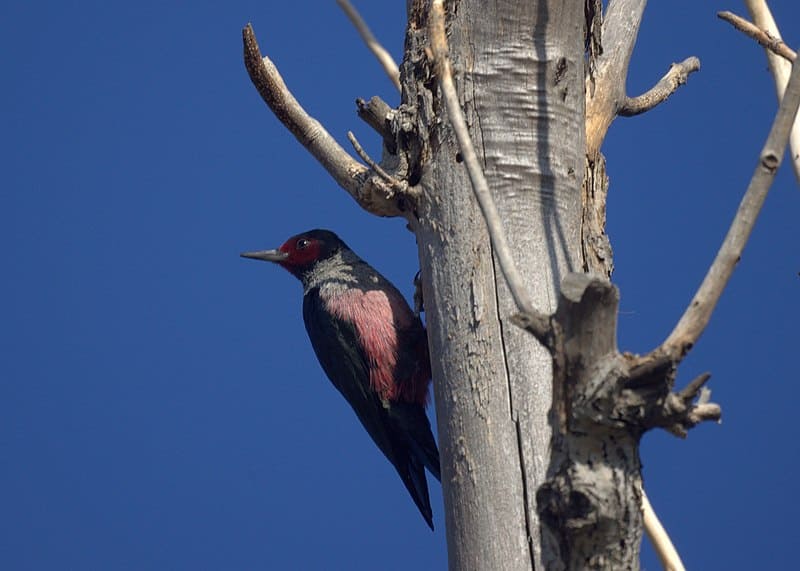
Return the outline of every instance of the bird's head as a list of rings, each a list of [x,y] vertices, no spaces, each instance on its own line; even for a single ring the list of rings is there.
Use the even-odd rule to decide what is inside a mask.
[[[329,258],[339,251],[347,247],[343,241],[334,233],[327,230],[315,229],[294,236],[285,241],[279,248],[271,250],[245,252],[240,255],[247,258],[273,262],[277,263],[299,278],[321,261]]]

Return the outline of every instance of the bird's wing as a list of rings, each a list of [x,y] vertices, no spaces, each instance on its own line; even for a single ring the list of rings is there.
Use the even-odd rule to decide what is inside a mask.
[[[304,322],[316,355],[324,371],[332,383],[346,399],[375,443],[393,464],[423,516],[432,528],[432,515],[423,465],[413,449],[412,435],[408,434],[406,425],[389,413],[390,403],[384,403],[370,385],[369,365],[360,345],[355,327],[351,323],[332,317],[324,308],[318,289],[314,288],[304,295],[303,308]]]
[[[324,371],[332,383],[352,407],[365,428],[385,455],[391,458],[392,450],[391,438],[387,431],[385,410],[380,399],[370,386],[369,375],[369,366],[366,358],[358,343],[356,330],[353,325],[343,320],[334,318],[325,311],[317,289],[313,289],[304,296],[303,307],[304,322],[315,353]]]
[[[401,352],[398,356],[396,371],[397,378],[408,384],[407,391],[413,398],[413,402],[392,401],[390,413],[395,422],[401,424],[409,437],[416,456],[421,459],[430,472],[437,480],[441,481],[439,453],[424,406],[427,396],[430,377],[430,367],[426,332],[419,319],[415,318],[410,327],[398,330],[398,335],[402,336],[401,346],[414,348],[413,350]]]

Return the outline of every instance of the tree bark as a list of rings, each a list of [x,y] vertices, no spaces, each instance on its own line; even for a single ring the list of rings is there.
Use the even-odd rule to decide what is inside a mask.
[[[401,69],[402,105],[395,111],[377,98],[359,102],[359,114],[383,137],[384,157],[378,165],[350,138],[368,168],[351,158],[295,100],[269,59],[262,57],[250,25],[243,32],[246,67],[261,95],[282,122],[364,208],[378,215],[404,215],[417,237],[437,403],[449,557],[451,569],[638,569],[642,497],[638,441],[647,430],[661,427],[682,437],[699,422],[719,420],[721,412],[704,387],[710,375],[702,374],[677,393],[673,389],[677,367],[700,336],[736,264],[780,162],[800,100],[800,67],[795,68],[750,186],[721,249],[699,290],[670,337],[645,357],[620,352],[616,345],[617,290],[605,279],[613,268],[610,246],[604,232],[607,179],[600,145],[614,117],[642,112],[665,100],[700,64],[694,57],[677,64],[651,89],[639,97],[626,96],[623,82],[645,0],[611,0],[601,25],[599,0],[525,2],[466,0],[447,4],[447,42],[443,28],[443,0],[409,0],[405,56]],[[479,210],[462,158],[463,149],[483,212]],[[429,37],[430,12],[436,13],[436,42]],[[584,75],[584,49],[588,50],[588,74]],[[458,126],[459,145],[453,135],[451,122]],[[439,90],[440,81],[447,94],[447,106]],[[513,297],[505,282],[515,284]]]
[[[421,1],[410,3],[405,57],[401,69],[403,102],[393,124],[409,160],[410,183],[422,188],[422,196],[410,221],[418,241],[434,378],[442,464],[450,569],[543,569],[535,492],[545,480],[551,435],[548,415],[551,405],[552,370],[550,354],[508,318],[517,311],[493,258],[488,235],[448,123],[425,48],[428,44],[428,3]],[[538,309],[549,314],[555,311],[558,286],[568,272],[581,270],[581,186],[584,170],[584,2],[557,0],[534,3],[465,1],[447,4],[447,29],[455,79],[474,143],[480,155],[518,265]]]

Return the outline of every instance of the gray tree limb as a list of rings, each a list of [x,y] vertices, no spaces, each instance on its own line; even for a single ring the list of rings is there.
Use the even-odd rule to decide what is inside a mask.
[[[766,0],[745,0],[745,4],[755,25],[764,30],[777,39],[781,39],[781,34],[768,6]],[[767,58],[769,67],[774,80],[778,101],[783,98],[791,68],[787,61],[775,55],[770,51],[766,51]],[[790,144],[792,163],[796,179],[800,182],[800,121],[796,120],[790,135]]]
[[[398,67],[393,58],[374,36],[366,23],[357,11],[348,0],[337,0],[337,3],[345,13],[358,32],[362,39],[381,65],[384,71],[399,92],[401,89]]]
[[[585,85],[586,103],[585,110],[586,154],[582,190],[583,208],[581,230],[581,243],[584,270],[610,277],[613,270],[613,257],[611,245],[605,230],[608,181],[601,147],[610,125],[620,112],[633,114],[644,111],[664,100],[685,80],[680,74],[681,69],[673,70],[654,88],[639,98],[628,98],[625,92],[626,79],[646,0],[609,0],[604,16],[600,16],[601,3],[597,0],[586,0],[586,16],[588,20],[587,41],[589,55]]]
[[[646,494],[643,488],[641,490],[643,523],[648,536],[665,571],[686,571],[682,561],[669,536],[661,523]]]
[[[766,49],[792,63],[797,57],[796,52],[787,46],[779,37],[775,37],[765,30],[755,25],[743,18],[729,11],[721,11],[716,14],[719,18],[729,23],[735,28],[744,33],[753,39]]]
[[[621,116],[630,117],[646,112],[663,102],[682,85],[686,83],[690,73],[700,70],[700,60],[693,56],[679,63],[673,63],[668,71],[655,86],[643,94],[635,97],[626,97],[619,107],[617,114]]]
[[[606,132],[617,115],[621,114],[634,115],[648,110],[663,101],[685,81],[685,76],[699,68],[699,60],[692,58],[685,60],[678,69],[672,69],[653,89],[639,98],[628,98],[625,92],[625,86],[630,60],[647,0],[610,0],[603,18],[602,35],[603,50],[594,63],[593,71],[587,78],[586,124],[587,128],[587,155],[591,158],[599,154]]]
[[[682,358],[693,346],[709,322],[710,316],[742,255],[743,251],[784,154],[800,101],[800,66],[795,63],[784,95],[753,175],[733,221],[720,249],[705,278],[683,315],[669,336],[656,351],[674,357]]]
[[[344,189],[366,210],[380,216],[401,216],[405,213],[398,201],[400,197],[393,186],[386,183],[383,178],[351,157],[324,128],[320,123],[306,112],[289,90],[272,61],[261,54],[252,26],[248,24],[243,30],[244,60],[249,76],[262,98],[281,122],[330,174],[339,185]]]

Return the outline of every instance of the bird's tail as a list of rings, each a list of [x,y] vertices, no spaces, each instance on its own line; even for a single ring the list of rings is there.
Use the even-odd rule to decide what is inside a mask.
[[[434,529],[432,518],[432,511],[425,472],[425,466],[415,454],[411,451],[406,460],[403,466],[395,466],[402,479],[414,502],[431,530]]]
[[[423,434],[420,439],[414,438],[411,443],[414,455],[419,459],[428,470],[437,480],[441,482],[439,453],[434,439],[429,426],[427,428],[427,435]]]
[[[408,437],[409,444],[415,456],[429,471],[437,480],[441,482],[439,452],[432,432],[430,423],[424,409],[421,405],[410,403],[393,403],[392,414],[396,421],[402,425],[404,432]]]
[[[440,467],[439,454],[429,421],[422,405],[414,403],[406,403],[394,402],[390,408],[390,414],[400,433],[405,436],[406,444],[404,453],[395,455],[398,461],[395,466],[412,498],[431,529],[433,529],[432,514],[426,477],[425,468],[440,482]]]

